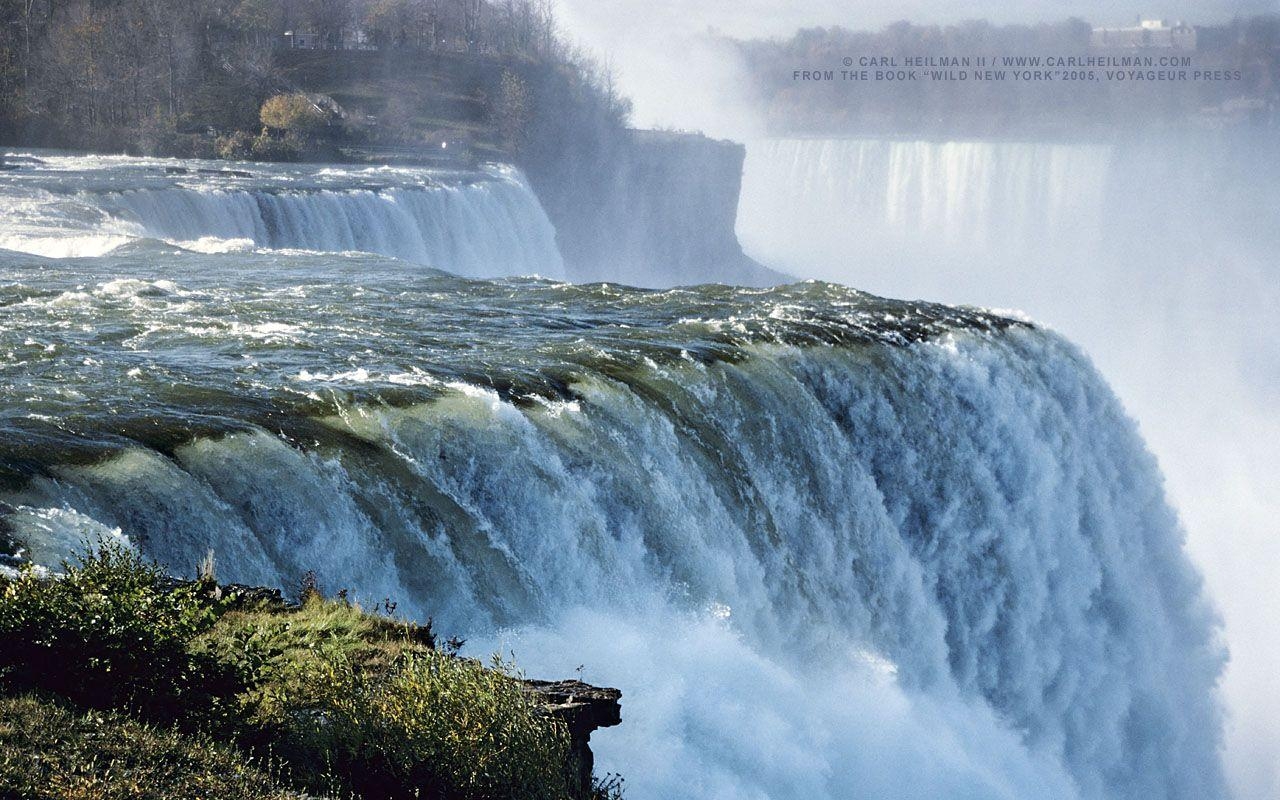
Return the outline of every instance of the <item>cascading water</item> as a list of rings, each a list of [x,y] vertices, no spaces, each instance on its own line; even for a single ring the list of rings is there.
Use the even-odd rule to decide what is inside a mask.
[[[10,255],[4,264],[0,337],[0,496],[4,536],[46,565],[84,536],[122,537],[182,573],[213,547],[222,578],[294,588],[305,570],[368,601],[393,598],[401,610],[471,639],[471,653],[510,648],[531,674],[573,674],[624,689],[624,726],[595,735],[599,767],[626,773],[632,798],[1221,798],[1214,682],[1223,664],[1214,626],[1152,460],[1111,393],[1077,349],[1030,324],[965,309],[892,301],[817,282],[766,291],[715,287],[657,292],[526,280],[467,281],[376,258],[271,252],[209,254],[175,251],[158,260],[133,254],[53,262]]]
[[[801,200],[800,217],[825,207],[828,214],[853,212],[866,215],[865,224],[884,224],[900,234],[927,234],[929,239],[948,246],[968,242],[988,246],[1002,239],[1019,241],[1044,230],[1043,220],[1063,215],[1084,215],[1080,224],[1096,226],[1111,150],[1104,145],[1060,145],[1036,143],[939,142],[872,140],[777,140],[753,149],[753,164],[766,172],[750,171],[752,178],[776,188],[791,187],[791,192],[768,192],[779,205]]]
[[[553,279],[563,278],[564,268],[555,243],[555,231],[520,172],[508,167],[492,166],[481,172],[463,173],[411,168],[326,168],[250,165],[251,171],[227,170],[212,162],[184,162],[124,158],[45,155],[34,166],[12,176],[0,194],[0,248],[56,257],[101,256],[132,240],[151,238],[206,252],[252,249],[362,252],[388,256],[470,277],[538,274]]]
[[[1208,278],[1257,282],[1253,274],[1278,244],[1280,149],[1266,136],[1171,136],[1101,142],[923,141],[877,139],[783,139],[755,141],[748,146],[738,230],[747,254],[801,277],[839,281],[888,294],[1020,308],[1057,324],[1062,301],[1103,295],[1165,297]],[[1274,298],[1273,280],[1255,288]]]
[[[833,270],[856,270],[858,275],[899,273],[904,262],[930,259],[941,269],[959,262],[1021,258],[1029,252],[1071,251],[1077,257],[1095,249],[1107,211],[1105,204],[1114,151],[1108,145],[963,141],[939,142],[872,139],[785,139],[758,141],[749,146],[739,228],[746,249],[758,257],[800,273],[847,279],[848,274],[832,274]]]
[[[1272,130],[1215,132],[1170,132],[1087,143],[988,141],[786,140],[753,142],[749,147],[739,230],[748,254],[801,277],[831,279],[887,294],[1020,309],[1083,345],[1139,422],[1170,482],[1170,493],[1190,531],[1188,547],[1222,608],[1232,657],[1221,688],[1228,711],[1226,761],[1236,797],[1265,799],[1280,793],[1279,745],[1274,720],[1280,709],[1274,666],[1280,658],[1280,641],[1273,634],[1280,604],[1271,588],[1280,555],[1277,536],[1280,429],[1274,410],[1280,391],[1280,290],[1275,255],[1280,249],[1280,153]]]

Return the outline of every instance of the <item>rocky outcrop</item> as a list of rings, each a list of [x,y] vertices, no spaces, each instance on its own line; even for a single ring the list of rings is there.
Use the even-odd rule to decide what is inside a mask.
[[[557,230],[557,240],[570,279],[580,282],[605,281],[648,287],[665,287],[716,282],[751,285],[772,285],[788,279],[745,256],[735,231],[745,152],[743,145],[686,133],[631,130],[597,137],[594,148],[566,156],[549,150],[547,162],[531,157],[524,166],[543,205]]]
[[[583,790],[590,790],[594,766],[594,758],[589,746],[590,734],[600,728],[615,726],[621,723],[621,693],[618,689],[596,687],[575,680],[554,682],[526,680],[524,684],[530,693],[538,698],[546,713],[564,721],[570,734],[572,751]]]
[[[286,599],[280,589],[210,581],[163,577],[158,582],[159,589],[171,591],[181,588],[193,588],[205,594],[212,600],[219,601],[232,610],[249,610],[261,607],[275,611],[296,610],[301,607],[296,603]]]

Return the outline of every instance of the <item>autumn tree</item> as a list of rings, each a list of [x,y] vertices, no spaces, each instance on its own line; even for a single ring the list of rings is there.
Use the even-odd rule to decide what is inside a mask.
[[[310,133],[325,127],[327,123],[327,116],[318,106],[305,95],[300,93],[274,95],[265,101],[260,109],[260,119],[264,126],[272,129],[300,133]]]
[[[531,109],[529,89],[525,81],[518,75],[510,70],[504,70],[501,77],[494,113],[495,118],[503,144],[509,151],[514,152],[519,150],[527,131]]]

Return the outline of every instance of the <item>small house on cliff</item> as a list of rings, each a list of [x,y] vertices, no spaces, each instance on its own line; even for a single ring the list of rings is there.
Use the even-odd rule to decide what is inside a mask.
[[[298,50],[378,50],[377,46],[367,32],[362,28],[351,26],[345,26],[339,30],[326,34],[309,31],[288,31],[283,34],[284,48]]]
[[[1151,48],[1193,51],[1197,49],[1197,29],[1180,21],[1171,25],[1164,19],[1140,19],[1137,25],[1130,27],[1108,28],[1101,27],[1093,29],[1090,40],[1091,47],[1102,49],[1128,49]]]

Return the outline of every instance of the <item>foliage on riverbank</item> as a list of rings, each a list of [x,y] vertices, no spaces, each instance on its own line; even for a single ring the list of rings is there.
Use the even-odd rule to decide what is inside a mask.
[[[307,795],[290,788],[261,761],[203,736],[183,734],[173,729],[148,725],[122,713],[75,709],[46,698],[28,695],[0,697],[0,796],[45,800],[150,800],[184,797],[204,797],[222,800],[303,800]]]
[[[347,149],[393,148],[424,158],[441,158],[443,144],[456,159],[511,158],[522,146],[535,119],[567,117],[587,122],[603,114],[621,126],[630,106],[616,91],[610,70],[561,37],[551,0],[385,0],[375,3],[340,0],[301,4],[280,0],[215,0],[209,3],[127,0],[105,3],[88,0],[31,0],[0,4],[0,144],[154,155],[269,160],[344,160]],[[294,137],[260,136],[263,126]],[[275,114],[292,102],[301,113]],[[533,91],[542,82],[552,83],[554,91]]]
[[[344,599],[327,600],[311,587],[296,607],[254,592],[218,586],[211,578],[176,585],[130,550],[99,545],[63,567],[57,580],[27,569],[14,579],[0,578],[0,752],[0,796],[19,795],[73,797],[185,797],[280,798],[310,795],[392,798],[573,798],[591,796],[578,785],[565,724],[545,714],[504,664],[486,667],[438,648],[432,629],[365,612]]]

